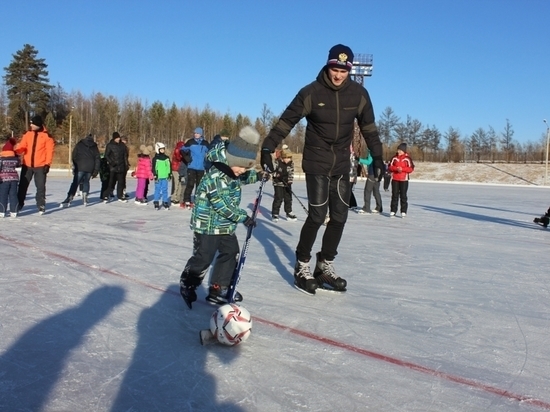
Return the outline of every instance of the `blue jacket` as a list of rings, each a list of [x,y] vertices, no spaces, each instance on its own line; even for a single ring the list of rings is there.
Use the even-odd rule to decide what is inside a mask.
[[[189,139],[181,149],[182,154],[191,156],[188,165],[188,170],[193,170],[204,171],[206,168],[206,154],[208,151],[208,144],[202,136],[198,139]]]

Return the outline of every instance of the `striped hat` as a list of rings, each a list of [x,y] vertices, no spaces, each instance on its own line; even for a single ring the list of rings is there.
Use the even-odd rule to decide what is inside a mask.
[[[354,54],[351,49],[347,46],[341,44],[337,44],[330,49],[328,57],[327,66],[333,68],[344,69],[350,71],[353,65]]]

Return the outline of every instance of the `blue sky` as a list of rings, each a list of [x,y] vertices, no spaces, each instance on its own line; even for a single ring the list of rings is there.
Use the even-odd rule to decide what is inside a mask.
[[[365,79],[378,118],[388,106],[403,120],[409,115],[426,125],[435,126],[443,133],[451,126],[458,128],[465,137],[480,127],[487,129],[490,125],[500,134],[509,118],[518,141],[540,141],[546,134],[545,117],[550,122],[550,0],[409,0],[275,1],[247,0],[235,1],[137,0],[133,1],[111,0],[54,0],[47,3],[31,0],[23,3],[11,2],[2,6],[3,22],[0,29],[0,68],[10,64],[13,54],[27,43],[33,45],[48,65],[50,82],[61,85],[67,92],[79,91],[87,96],[96,91],[121,98],[132,96],[150,104],[155,102],[202,108],[208,105],[217,112],[259,117],[264,103],[276,114],[280,114],[300,88],[312,81],[326,61],[329,48],[338,43],[349,45],[355,53],[371,53],[374,57],[373,77]]]

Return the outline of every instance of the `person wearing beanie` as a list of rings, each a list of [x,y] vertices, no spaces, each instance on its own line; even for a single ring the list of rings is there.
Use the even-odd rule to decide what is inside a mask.
[[[272,215],[272,221],[277,222],[279,221],[279,214],[280,208],[284,203],[284,210],[288,221],[295,221],[298,219],[292,210],[292,191],[291,187],[294,179],[294,164],[292,158],[292,153],[287,149],[282,150],[278,159],[275,159],[274,164],[274,168],[273,179],[274,193],[271,213]]]
[[[0,153],[0,217],[2,218],[6,216],[9,209],[11,217],[17,217],[19,175],[16,169],[21,166],[20,158],[15,154],[14,150],[15,139],[9,136]]]
[[[207,165],[206,160],[206,154],[209,150],[208,145],[203,136],[203,130],[200,126],[194,129],[194,137],[186,142],[181,149],[183,157],[188,159],[187,176],[187,183],[183,195],[183,200],[187,209],[192,209],[193,205],[191,197],[193,189],[197,190],[199,184],[204,174]]]
[[[351,187],[349,178],[350,166],[350,147],[355,131],[355,120],[372,156],[377,179],[382,179],[384,168],[382,157],[382,145],[376,125],[373,107],[368,92],[362,85],[350,78],[350,72],[353,66],[354,54],[348,46],[337,44],[330,49],[325,64],[318,74],[316,80],[301,89],[282,114],[263,142],[261,153],[261,165],[268,174],[274,171],[272,154],[299,121],[305,117],[307,121],[302,166],[305,175],[309,206],[308,216],[302,228],[296,250],[296,262],[294,270],[295,286],[303,292],[312,295],[320,288],[342,292],[346,291],[347,281],[337,275],[333,264],[347,219]],[[330,218],[323,235],[321,249],[316,255],[317,260],[312,274],[309,264],[314,243],[328,213]]]
[[[45,127],[41,116],[35,115],[30,122],[30,130],[23,135],[20,142],[15,147],[15,153],[22,156],[22,162],[21,173],[18,190],[18,210],[22,209],[25,203],[28,188],[32,179],[34,179],[36,190],[36,205],[40,214],[44,214],[46,205],[46,179],[52,163],[55,143],[53,138],[49,134]]]
[[[81,139],[75,146],[72,152],[72,157],[74,174],[74,178],[67,194],[67,198],[61,203],[62,208],[69,206],[73,199],[79,186],[82,185],[82,200],[85,207],[88,203],[88,195],[90,191],[90,179],[97,177],[100,169],[100,155],[97,143],[95,141],[92,134],[88,134],[85,138]]]
[[[124,192],[126,184],[126,174],[129,169],[128,150],[125,144],[121,142],[121,135],[117,132],[112,133],[112,138],[106,145],[104,156],[109,167],[109,183],[106,189],[102,192],[101,196],[104,203],[108,203],[111,194],[114,190],[116,184],[118,202],[127,202]]]
[[[240,130],[239,135],[230,139],[227,145],[221,140],[208,151],[207,158],[212,165],[201,180],[195,195],[195,205],[192,211],[190,227],[193,231],[193,254],[186,264],[180,278],[180,293],[190,309],[193,302],[197,299],[196,288],[200,286],[210,266],[215,258],[210,277],[207,301],[217,304],[227,303],[227,294],[230,281],[238,260],[239,246],[235,232],[238,224],[243,223],[246,227],[255,226],[255,222],[241,206],[241,186],[257,182],[260,174],[251,168],[255,166],[259,148],[260,134],[249,125]],[[236,291],[235,302],[242,301],[242,295]]]
[[[391,174],[391,188],[392,192],[390,204],[390,217],[394,217],[396,215],[399,203],[400,203],[401,218],[405,218],[408,211],[408,198],[409,174],[414,171],[414,164],[411,158],[407,152],[407,143],[401,143],[398,147],[396,153],[389,162],[388,170]]]

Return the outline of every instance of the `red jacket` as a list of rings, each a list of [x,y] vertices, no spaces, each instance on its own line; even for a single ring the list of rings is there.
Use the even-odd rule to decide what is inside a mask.
[[[397,154],[393,156],[389,163],[388,170],[392,175],[392,179],[396,181],[405,181],[409,180],[409,174],[414,171],[414,164],[408,153],[405,153],[401,155]]]
[[[174,149],[172,156],[171,163],[171,170],[174,171],[178,171],[180,164],[183,159],[182,157],[181,148],[183,147],[184,143],[183,141],[179,141]]]

